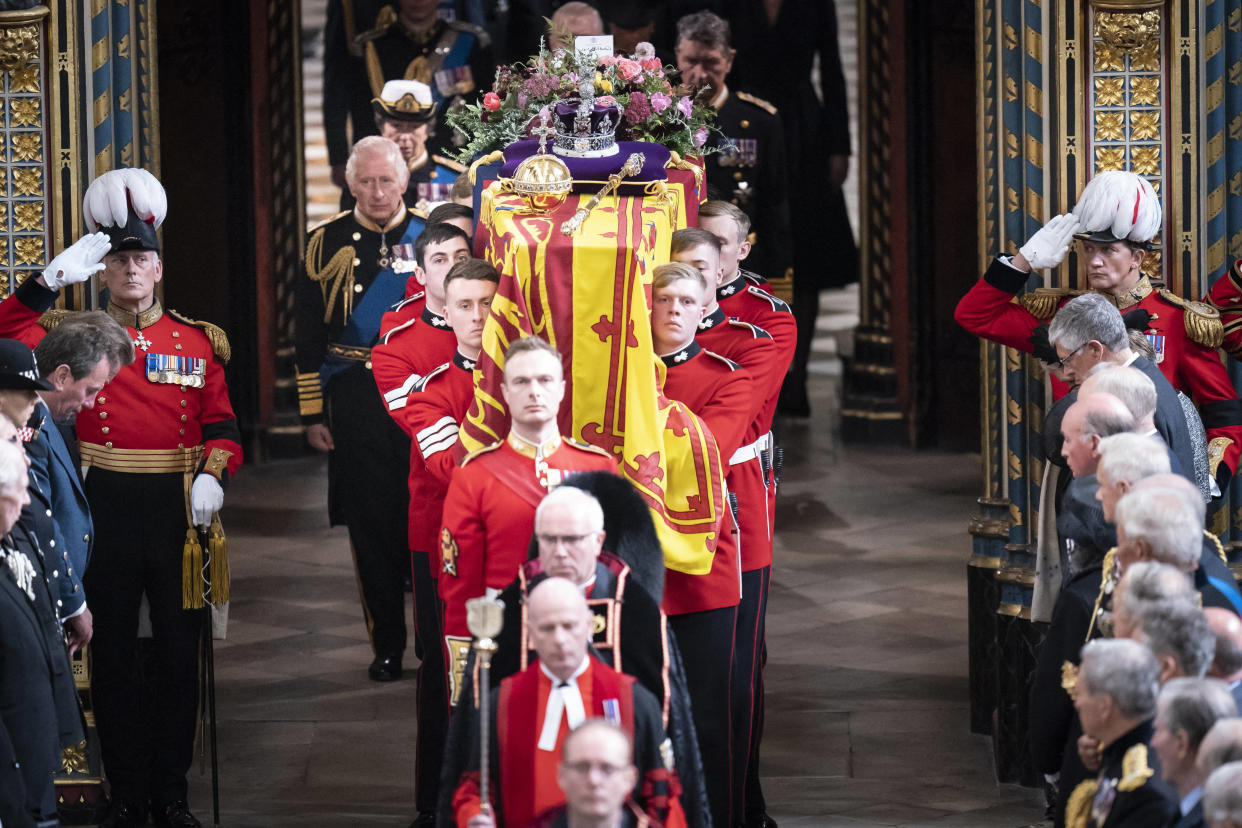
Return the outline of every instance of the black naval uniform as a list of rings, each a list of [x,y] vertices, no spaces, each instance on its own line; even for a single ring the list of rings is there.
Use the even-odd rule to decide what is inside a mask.
[[[415,215],[404,207],[385,230],[349,211],[340,214],[311,232],[305,261],[306,277],[298,284],[295,347],[302,424],[327,423],[336,448],[329,454],[329,523],[348,527],[367,626],[375,656],[401,659],[406,645],[404,582],[411,576],[407,542],[409,439],[386,412],[370,368],[370,347],[378,338],[378,318],[362,320],[356,312],[380,273],[381,245],[389,250],[402,239]],[[352,338],[365,344],[342,344],[352,330],[359,333]]]
[[[340,166],[347,162],[351,146],[350,133],[355,144],[360,138],[377,133],[370,98],[350,94],[366,85],[361,48],[356,42],[357,36],[373,27],[378,13],[387,3],[383,0],[328,0],[324,33],[323,76],[323,124],[330,166]]]
[[[1080,783],[1070,795],[1066,813],[1066,825],[1072,828],[1163,828],[1178,807],[1175,795],[1161,779],[1154,750],[1150,748],[1152,722],[1148,719],[1103,749],[1098,776]]]
[[[78,744],[83,738],[72,675],[59,623],[52,608],[53,594],[41,570],[41,558],[34,535],[19,523],[2,541],[6,560],[9,554],[30,561],[30,584],[19,584],[17,569],[0,559],[0,717],[11,738],[16,757],[20,763],[26,795],[25,811],[40,821],[57,818],[53,775],[60,766],[63,747]],[[72,718],[67,722],[64,710],[66,692],[72,693]]]
[[[717,107],[717,124],[724,136],[713,136],[713,143],[722,151],[705,156],[708,197],[733,203],[743,210],[750,219],[754,246],[746,262],[748,267],[770,278],[785,277],[793,264],[784,137],[776,108],[764,100],[726,87],[717,95],[724,100],[712,101]]]
[[[32,472],[29,485],[30,502],[22,511],[18,524],[10,533],[13,538],[28,544],[34,564],[40,569],[40,583],[36,584],[36,598],[34,606],[52,654],[54,673],[52,692],[58,722],[59,745],[61,749],[74,749],[84,746],[85,735],[76,687],[65,643],[61,619],[62,605],[59,588],[59,579],[69,577],[67,570],[69,563],[64,552],[66,545],[54,526],[51,494],[40,489]]]
[[[794,260],[794,313],[798,326],[798,344],[782,398],[783,407],[791,414],[804,413],[806,372],[821,288],[841,287],[858,280],[858,253],[842,190],[829,179],[828,156],[851,154],[846,87],[841,64],[836,5],[832,0],[783,0],[775,24],[768,22],[764,4],[731,0],[721,5],[729,21],[738,55],[731,77],[737,87],[753,93],[772,103],[780,114],[785,141]],[[820,60],[822,103],[811,82],[811,69],[817,53]]]
[[[453,155],[467,140],[459,134],[455,136],[447,123],[446,114],[468,97],[473,98],[490,89],[494,73],[489,36],[477,26],[459,21],[446,22],[438,19],[426,33],[414,33],[405,28],[394,13],[380,13],[375,28],[358,36],[364,63],[362,82],[351,95],[354,100],[367,102],[379,96],[386,81],[396,79],[417,80],[431,86],[433,99],[438,105],[432,134],[427,144],[430,151]]]
[[[1059,787],[1060,794],[1055,811],[1055,825],[1064,826],[1066,798],[1088,774],[1078,755],[1077,740],[1082,731],[1073,703],[1073,695],[1081,649],[1086,642],[1101,582],[1102,561],[1098,559],[1072,577],[1057,599],[1048,631],[1040,650],[1030,693],[1029,712],[1029,742],[1032,757],[1038,770],[1045,775],[1060,774]]]

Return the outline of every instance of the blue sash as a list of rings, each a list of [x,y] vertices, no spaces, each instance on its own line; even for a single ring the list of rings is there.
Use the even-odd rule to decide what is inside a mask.
[[[396,273],[391,265],[377,273],[376,277],[357,302],[341,334],[339,344],[348,346],[370,348],[377,342],[382,316],[394,304],[403,298],[409,273]],[[319,372],[321,386],[325,387],[334,376],[346,370],[356,362],[327,353]],[[424,222],[411,215],[406,230],[396,244],[412,244],[424,228]]]
[[[409,273],[396,273],[391,265],[377,273],[375,279],[355,304],[340,338],[340,345],[370,347],[377,343],[382,315],[403,298]],[[397,244],[412,244],[423,229],[423,223],[412,216],[404,233]]]

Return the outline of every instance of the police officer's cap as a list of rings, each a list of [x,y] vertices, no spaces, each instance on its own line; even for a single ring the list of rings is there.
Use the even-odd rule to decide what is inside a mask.
[[[54,390],[55,386],[40,376],[34,353],[29,347],[19,341],[11,339],[0,339],[0,390]]]

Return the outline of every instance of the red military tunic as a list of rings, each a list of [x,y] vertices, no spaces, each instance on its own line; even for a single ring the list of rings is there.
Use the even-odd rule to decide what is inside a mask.
[[[425,307],[425,293],[413,275],[407,282],[406,292],[404,298],[393,305],[381,318],[379,336],[381,340],[385,337],[394,329],[402,326],[406,323],[420,318]]]
[[[723,308],[719,308],[702,321],[696,339],[700,345],[741,365],[754,380],[755,390],[753,397],[761,408],[753,416],[743,438],[743,445],[728,459],[727,482],[729,491],[738,496],[738,541],[743,573],[770,566],[772,559],[773,529],[770,508],[774,500],[773,446],[770,434],[772,419],[762,419],[769,398],[776,400],[785,368],[774,363],[777,347],[770,334],[754,324],[726,318]]]
[[[753,420],[756,401],[751,377],[735,363],[692,342],[683,350],[661,357],[667,369],[663,390],[667,397],[684,403],[704,421],[716,440],[722,457],[730,457],[739,447],[748,427]],[[677,615],[738,605],[741,596],[740,564],[731,513],[723,521],[711,569],[706,575],[691,575],[667,569],[662,607],[668,615]]]
[[[537,662],[501,682],[495,701],[494,721],[496,768],[500,773],[493,783],[499,790],[499,809],[492,803],[498,826],[528,826],[536,816],[566,801],[556,779],[563,744],[570,731],[567,711],[562,711],[554,745],[539,747],[555,679]],[[685,826],[685,818],[678,797],[679,787],[673,771],[663,766],[662,746],[667,743],[654,698],[633,677],[617,672],[588,655],[580,672],[570,678],[580,694],[585,718],[606,718],[624,729],[634,743],[638,779],[635,789],[636,798],[645,799],[648,815],[659,818],[662,825]],[[482,808],[476,766],[467,766],[452,796],[453,817],[457,826],[463,828]],[[668,795],[642,798],[642,793],[647,789],[668,791]]]
[[[389,402],[389,413],[413,440],[410,465],[409,486],[411,497],[410,547],[414,551],[435,551],[442,519],[444,500],[452,473],[466,453],[458,438],[458,428],[473,399],[473,362],[456,352],[452,359],[429,372],[413,385],[405,397]],[[439,567],[432,567],[432,577],[438,576]]]
[[[1235,359],[1242,359],[1242,259],[1234,261],[1233,265],[1227,273],[1218,279],[1204,298],[1204,302],[1212,306],[1221,314],[1224,336],[1222,346],[1225,351]]]
[[[1206,304],[1186,301],[1166,290],[1156,288],[1143,276],[1134,289],[1119,297],[1111,297],[1123,314],[1140,309],[1152,315],[1144,333],[1157,349],[1156,362],[1173,387],[1187,394],[1197,406],[1207,431],[1210,471],[1223,492],[1236,470],[1242,447],[1242,404],[1228,377],[1218,351],[1222,336],[1220,319],[1215,310]],[[1032,338],[1039,326],[1046,323],[1060,306],[1082,292],[1057,289],[1040,289],[1015,298],[1030,276],[998,259],[958,303],[954,318],[967,330],[983,338],[1029,353],[1033,352]],[[1053,393],[1058,398],[1064,395],[1067,387],[1053,380]]]
[[[795,353],[797,342],[797,323],[788,305],[755,282],[764,282],[761,278],[743,269],[739,269],[739,276],[717,289],[717,301],[727,317],[755,325],[770,335],[776,346],[769,371],[762,374],[763,379],[755,382],[770,381],[774,386],[767,389],[767,396],[758,418],[762,435],[770,435],[782,382]],[[768,436],[767,444],[771,451],[772,463],[767,470],[768,526],[775,526],[776,479],[774,445],[772,438]],[[755,560],[744,553],[744,565]],[[749,445],[754,441],[748,440],[743,445]]]
[[[229,359],[229,345],[223,332],[216,326],[187,319],[171,311],[165,313],[158,299],[151,308],[136,315],[110,305],[109,314],[124,324],[136,344],[136,356],[97,396],[94,409],[81,411],[74,427],[80,441],[83,464],[124,472],[207,472],[224,482],[240,468],[243,458],[239,432],[225,382],[223,364]],[[0,334],[35,346],[45,335],[39,321],[58,295],[30,278],[0,305]],[[43,321],[50,326],[73,313],[53,310]]]
[[[371,351],[372,374],[389,413],[404,427],[401,418],[393,413],[404,407],[409,394],[428,373],[451,360],[456,352],[456,337],[445,319],[423,307],[419,317],[410,319],[388,332]],[[409,489],[410,494],[408,543],[412,551],[429,552],[434,551],[439,527],[442,496],[437,497],[422,464],[412,453],[410,462]]]
[[[444,629],[452,694],[455,701],[471,635],[466,623],[466,600],[484,595],[488,589],[502,590],[514,580],[526,558],[534,529],[535,510],[542,497],[568,474],[577,471],[617,471],[617,461],[599,448],[558,438],[538,447],[512,433],[504,440],[469,455],[453,473],[443,507],[443,527],[440,534],[441,569],[438,589],[445,606]]]

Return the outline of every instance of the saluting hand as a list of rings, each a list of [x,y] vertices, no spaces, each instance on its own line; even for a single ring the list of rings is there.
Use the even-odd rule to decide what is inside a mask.
[[[57,290],[64,286],[86,281],[94,274],[104,269],[101,259],[110,250],[111,244],[109,237],[105,233],[97,232],[84,236],[53,258],[40,277],[41,283],[53,290]]]
[[[1081,226],[1078,218],[1071,213],[1057,215],[1032,236],[1013,259],[1013,264],[1021,270],[1050,268],[1056,266],[1062,262],[1075,233],[1079,232]],[[1030,268],[1022,266],[1026,263]]]

